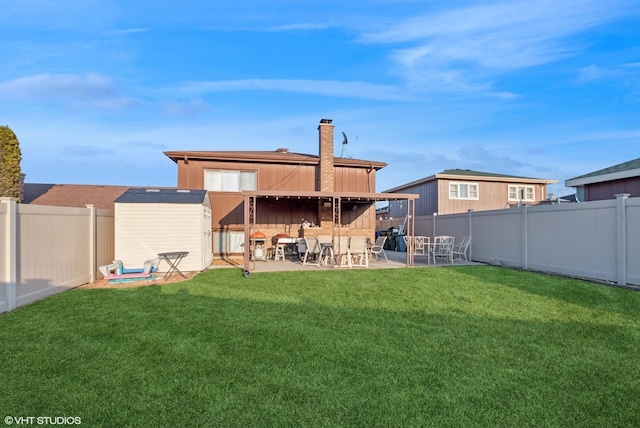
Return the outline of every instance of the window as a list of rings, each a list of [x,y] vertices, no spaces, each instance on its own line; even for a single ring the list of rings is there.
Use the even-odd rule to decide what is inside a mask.
[[[247,190],[256,190],[256,171],[241,171],[219,170],[212,170],[206,169],[204,172],[204,188],[209,191],[230,192],[239,192]]]
[[[449,199],[467,199],[478,200],[478,183],[449,183]]]
[[[526,186],[510,185],[508,188],[509,196],[508,194],[509,201],[535,201],[535,191],[533,186]]]

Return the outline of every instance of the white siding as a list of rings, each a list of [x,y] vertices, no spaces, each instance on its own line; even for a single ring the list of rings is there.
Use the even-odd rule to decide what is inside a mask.
[[[183,259],[179,266],[181,271],[200,271],[209,266],[204,265],[207,258],[203,253],[203,239],[210,239],[203,227],[204,206],[197,204],[166,204],[144,203],[115,203],[115,259],[123,261],[124,266],[129,268],[142,267],[145,260],[152,259],[162,252],[189,251],[189,255]],[[166,271],[169,266],[165,263],[161,263],[159,271]]]

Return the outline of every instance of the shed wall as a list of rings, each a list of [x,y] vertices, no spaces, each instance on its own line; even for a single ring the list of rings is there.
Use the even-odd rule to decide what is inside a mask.
[[[162,252],[189,251],[189,255],[181,262],[179,269],[185,271],[200,271],[209,266],[204,266],[203,239],[210,239],[208,231],[203,229],[203,219],[204,214],[202,205],[193,204],[115,203],[115,259],[123,261],[124,267],[142,267],[145,260],[152,259]],[[160,271],[165,271],[169,267],[164,263],[160,265]]]

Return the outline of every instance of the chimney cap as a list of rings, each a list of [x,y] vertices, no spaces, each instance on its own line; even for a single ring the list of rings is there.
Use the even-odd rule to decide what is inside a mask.
[[[322,124],[330,124],[332,123],[332,119],[321,119],[320,122]]]
[[[280,147],[282,148],[278,148],[277,147],[276,152],[281,153],[288,153],[289,151],[289,149],[288,148],[284,148]]]

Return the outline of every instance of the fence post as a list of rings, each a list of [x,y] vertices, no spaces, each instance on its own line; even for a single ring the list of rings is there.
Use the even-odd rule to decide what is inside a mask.
[[[528,269],[528,205],[524,204],[526,205],[522,205],[522,212],[521,210],[522,216],[522,269]]]
[[[439,213],[435,212],[433,214],[432,220],[433,218],[433,228],[432,233],[433,231],[433,237],[435,241],[436,231],[436,218],[438,214]]]
[[[89,258],[90,278],[90,282],[94,282],[96,280],[97,260],[97,244],[96,240],[97,234],[97,212],[94,204],[86,204],[86,206],[89,210]]]
[[[0,202],[7,205],[7,211],[5,225],[5,262],[6,270],[2,279],[6,287],[7,311],[15,310],[17,303],[17,288],[18,268],[17,225],[17,199],[9,197],[1,197]]]
[[[626,285],[626,276],[627,270],[626,266],[627,258],[626,249],[627,251],[626,238],[626,199],[631,195],[627,193],[615,194],[617,199],[616,204],[616,225],[617,237],[616,241],[617,245],[617,250],[616,254],[617,258],[617,285]]]
[[[473,209],[468,209],[468,236],[472,237],[472,215]],[[473,239],[469,245],[468,250],[469,261],[470,260],[472,260],[472,249]]]

